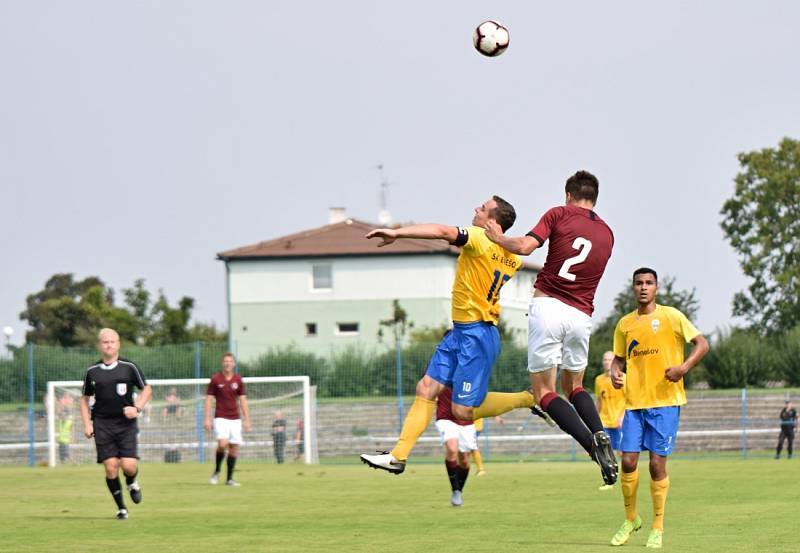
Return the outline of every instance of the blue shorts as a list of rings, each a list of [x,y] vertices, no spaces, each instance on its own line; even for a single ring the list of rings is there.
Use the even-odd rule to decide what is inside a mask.
[[[486,322],[475,322],[471,323],[454,323],[454,329],[444,337],[437,347],[429,363],[426,374],[441,384],[453,388],[453,403],[465,406],[475,407],[482,403],[487,393],[492,367],[500,352],[500,340],[498,330],[493,324]]]
[[[672,451],[676,442],[680,411],[680,406],[668,406],[655,408],[632,410],[626,410],[622,428],[622,437],[621,452],[639,452],[646,450],[662,456],[668,456]]]
[[[612,449],[616,451],[620,451],[620,448],[622,436],[621,429],[619,428],[604,428],[604,431],[609,435]]]

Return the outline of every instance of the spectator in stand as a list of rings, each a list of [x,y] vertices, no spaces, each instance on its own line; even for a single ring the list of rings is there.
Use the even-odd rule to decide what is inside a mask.
[[[791,401],[787,400],[784,407],[780,413],[779,417],[781,422],[779,440],[776,451],[775,459],[779,459],[783,446],[784,440],[787,440],[787,458],[791,460],[793,453],[793,445],[794,435],[796,431],[798,415],[796,409],[793,408]]]

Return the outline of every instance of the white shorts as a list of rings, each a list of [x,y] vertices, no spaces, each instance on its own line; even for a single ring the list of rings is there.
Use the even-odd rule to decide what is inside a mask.
[[[458,439],[458,451],[464,453],[478,449],[476,433],[474,424],[466,425],[459,425],[450,420],[442,419],[436,420],[436,427],[439,432],[442,446],[449,440],[454,439]]]
[[[578,373],[586,368],[592,321],[590,316],[577,309],[551,297],[533,297],[529,307],[528,328],[528,371],[533,373],[541,372],[555,367]]]
[[[242,423],[241,419],[214,418],[214,428],[216,440],[226,440],[231,444],[238,445],[243,443],[242,432]]]

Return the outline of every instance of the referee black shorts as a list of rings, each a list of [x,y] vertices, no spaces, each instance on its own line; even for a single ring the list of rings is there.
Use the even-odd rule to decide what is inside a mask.
[[[97,463],[101,463],[105,460],[113,457],[122,458],[138,458],[137,440],[138,428],[135,419],[119,418],[99,418],[94,419],[94,435],[97,454]]]

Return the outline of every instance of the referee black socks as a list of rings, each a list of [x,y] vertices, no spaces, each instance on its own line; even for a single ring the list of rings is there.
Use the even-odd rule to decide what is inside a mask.
[[[120,482],[118,478],[112,479],[106,478],[106,482],[107,486],[113,497],[117,505],[118,509],[126,509],[124,501]]]
[[[137,475],[138,477],[138,468],[137,471],[131,476],[125,475],[126,483],[126,485],[130,485],[133,484],[136,480]]]

